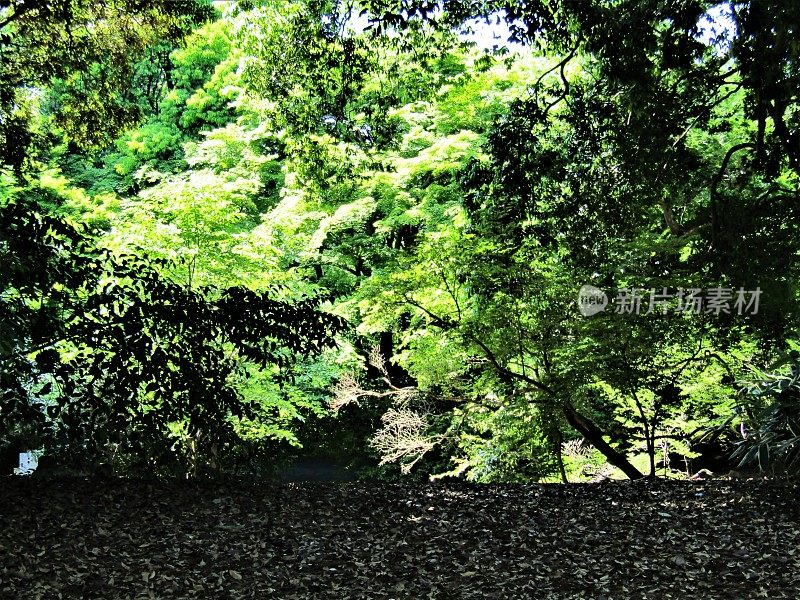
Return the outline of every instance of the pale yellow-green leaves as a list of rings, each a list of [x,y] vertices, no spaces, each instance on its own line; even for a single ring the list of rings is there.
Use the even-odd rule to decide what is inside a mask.
[[[52,191],[60,197],[61,201],[60,212],[79,222],[95,226],[103,227],[108,225],[114,217],[120,206],[119,198],[113,194],[107,193],[91,196],[82,189],[73,185],[58,170],[46,170],[40,176],[39,185],[44,189]]]

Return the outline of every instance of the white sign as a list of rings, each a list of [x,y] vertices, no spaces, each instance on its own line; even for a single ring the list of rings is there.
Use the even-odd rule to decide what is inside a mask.
[[[14,475],[29,475],[33,473],[38,466],[38,457],[32,452],[19,453],[19,467],[14,469]]]

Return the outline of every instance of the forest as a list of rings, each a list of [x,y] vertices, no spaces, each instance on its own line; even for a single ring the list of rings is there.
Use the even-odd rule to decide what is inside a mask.
[[[732,470],[784,477],[800,469],[800,345],[797,302],[800,241],[800,4],[775,0],[538,0],[533,2],[276,0],[227,2],[126,0],[6,0],[0,3],[0,447],[10,464],[19,452],[33,451],[53,469],[134,477],[199,478],[245,475],[266,478],[299,457],[332,457],[363,476],[392,481],[462,480],[475,483],[574,482],[602,479],[688,478],[702,469],[719,476]]]
[[[784,0],[0,0],[0,599],[228,599],[711,599],[800,598],[800,163],[800,2]]]

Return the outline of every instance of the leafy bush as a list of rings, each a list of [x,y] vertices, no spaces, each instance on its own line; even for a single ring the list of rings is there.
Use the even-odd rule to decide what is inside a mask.
[[[234,419],[258,419],[258,405],[244,396],[237,382],[246,376],[246,364],[274,368],[277,378],[287,374],[297,355],[311,356],[333,345],[332,333],[343,325],[339,318],[319,312],[315,301],[282,302],[242,287],[191,289],[162,275],[168,261],[118,254],[96,247],[94,238],[64,219],[47,214],[41,207],[44,191],[34,186],[18,190],[5,180],[0,208],[0,440],[19,441],[22,435],[30,448],[42,445],[52,452],[90,462],[121,460],[133,470],[171,467],[177,462],[195,473],[205,464],[218,468],[223,456],[240,438]]]
[[[739,460],[739,466],[757,465],[763,471],[786,474],[800,474],[800,369],[793,366],[789,375],[771,374],[761,374],[760,380],[747,386],[743,390],[746,401],[741,408],[740,432],[743,436],[732,456]],[[752,418],[752,429],[748,431],[746,423],[748,417]]]

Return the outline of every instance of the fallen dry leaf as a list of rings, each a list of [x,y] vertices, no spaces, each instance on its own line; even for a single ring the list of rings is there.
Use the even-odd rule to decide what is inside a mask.
[[[360,483],[265,485],[123,481],[49,480],[6,478],[0,482],[0,598],[12,600],[43,599],[187,598],[366,599],[550,599],[800,598],[800,511],[797,485],[774,482],[647,482],[586,485],[505,485]]]

